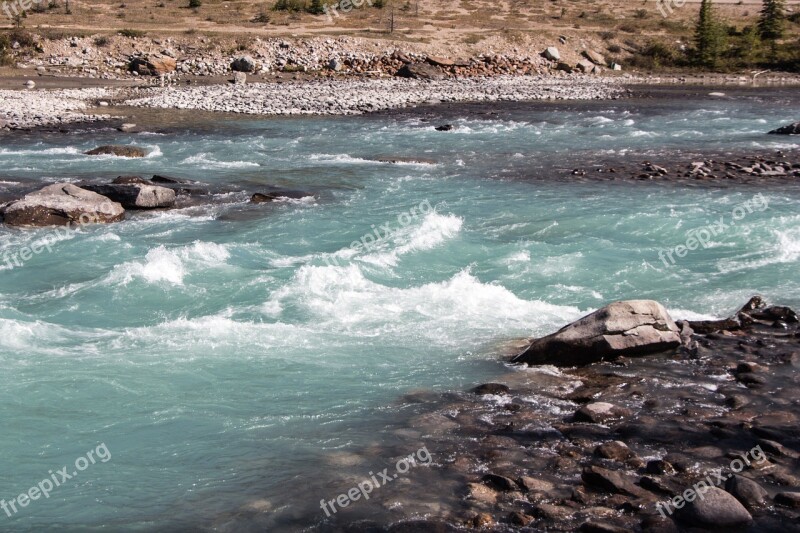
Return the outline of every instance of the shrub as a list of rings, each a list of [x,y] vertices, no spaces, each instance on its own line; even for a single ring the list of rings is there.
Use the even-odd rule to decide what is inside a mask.
[[[202,1],[200,0],[189,0],[188,8],[195,9],[202,7]]]
[[[109,38],[105,36],[101,36],[96,38],[93,41],[96,47],[103,47],[107,46],[110,42]]]
[[[146,35],[146,32],[138,30],[128,29],[123,29],[118,32],[121,36],[132,38],[143,37]]]
[[[295,12],[304,11],[306,8],[306,4],[305,0],[277,0],[273,6],[273,10],[278,11],[284,11]]]

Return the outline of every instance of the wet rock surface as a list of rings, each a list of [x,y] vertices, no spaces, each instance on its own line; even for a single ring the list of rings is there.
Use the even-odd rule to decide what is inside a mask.
[[[226,524],[293,527],[311,523],[317,531],[360,531],[368,519],[372,531],[385,531],[390,527],[419,527],[426,531],[481,529],[487,531],[712,531],[720,526],[748,532],[797,531],[800,515],[797,505],[800,488],[800,432],[798,424],[800,361],[792,355],[800,351],[800,330],[795,322],[781,329],[755,321],[727,333],[690,333],[695,348],[631,358],[626,357],[573,368],[545,366],[517,367],[491,382],[459,392],[412,394],[400,402],[409,422],[388,429],[375,445],[360,452],[364,460],[339,481],[327,481],[324,487],[307,489],[316,496],[330,498],[354,485],[370,471],[393,468],[395,460],[425,445],[433,458],[431,464],[408,471],[358,502],[329,517],[317,509],[291,516],[271,514],[226,517]],[[607,413],[619,408],[623,415],[599,420],[576,420],[575,412],[598,403],[592,411]],[[751,389],[736,379],[741,373],[763,376],[763,386]],[[743,308],[753,316],[772,307],[756,299]],[[735,395],[747,400],[734,409],[727,400]]]
[[[62,226],[76,224],[109,223],[122,220],[126,212],[121,205],[104,196],[68,183],[49,185],[7,205],[3,210],[3,216],[6,224],[14,226]]]
[[[610,304],[548,336],[533,341],[529,347],[513,360],[518,363],[537,364],[553,364],[557,366],[571,366],[591,363],[628,355],[641,355],[676,349],[681,343],[678,327],[664,308],[657,302],[645,300],[631,300]]]

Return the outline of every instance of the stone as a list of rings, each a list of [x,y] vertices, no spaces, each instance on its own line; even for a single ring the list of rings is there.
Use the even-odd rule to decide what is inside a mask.
[[[231,70],[235,72],[239,72],[250,73],[255,71],[257,67],[256,63],[252,57],[248,55],[239,57],[233,60],[230,66]]]
[[[800,508],[800,492],[784,492],[778,493],[775,497],[775,503],[788,507],[795,508],[795,509]]]
[[[551,61],[556,61],[556,62],[560,60],[560,55],[559,50],[555,47],[547,47],[542,54],[542,56]]]
[[[444,73],[436,66],[426,63],[407,63],[394,74],[399,77],[418,79],[439,80],[445,78]]]
[[[692,501],[688,502],[680,509],[676,509],[676,517],[681,521],[689,525],[704,528],[719,528],[743,526],[752,522],[752,517],[745,507],[732,495],[718,487],[710,487],[703,490],[701,498],[700,495]]]
[[[630,411],[607,402],[593,402],[583,406],[577,410],[572,419],[577,422],[601,423],[608,420],[622,418],[630,415]]]
[[[494,504],[497,500],[497,492],[488,486],[481,483],[468,483],[467,499],[486,504]]]
[[[10,203],[3,211],[6,224],[16,226],[61,226],[73,224],[102,223],[116,222],[124,218],[125,211],[122,206],[106,197],[70,184],[63,183],[50,185],[39,190],[28,194],[21,199]]]
[[[452,131],[454,128],[454,126],[450,124],[446,124],[439,126],[435,127],[436,132],[437,131]]]
[[[594,312],[550,335],[533,341],[527,349],[513,359],[514,363],[525,363],[531,365],[552,364],[558,366],[578,366],[625,356],[637,356],[674,350],[681,345],[680,333],[677,326],[663,306],[657,302],[649,300],[631,300],[613,303]]]
[[[176,192],[172,189],[156,185],[131,180],[127,183],[115,183],[103,185],[86,185],[82,187],[107,197],[127,208],[146,209],[171,207],[175,204]]]
[[[534,519],[533,517],[525,514],[518,511],[512,511],[508,516],[508,522],[513,525],[522,526],[526,526],[531,523]]]
[[[482,483],[497,491],[506,492],[516,491],[520,489],[514,480],[504,476],[493,474],[485,474],[482,479]]]
[[[136,57],[132,59],[129,64],[129,70],[139,75],[152,76],[162,76],[175,71],[177,67],[177,63],[175,59],[167,56],[155,55],[143,57]]]
[[[109,145],[104,145],[85,152],[85,155],[112,155],[120,157],[137,158],[141,158],[146,156],[145,150],[141,148],[133,146]]]
[[[235,86],[236,85],[241,86],[246,84],[247,82],[247,74],[243,72],[237,72],[234,72],[234,78],[233,82]]]
[[[337,58],[331,58],[328,63],[328,69],[337,72],[341,70],[342,70],[342,65],[341,61]]]
[[[490,526],[494,524],[494,519],[490,514],[486,513],[480,513],[471,519],[471,525],[476,528],[482,528]]]
[[[576,65],[577,69],[584,73],[589,73],[593,71],[596,65],[590,61],[586,60],[580,60]]]
[[[768,132],[770,134],[793,135],[800,135],[800,121],[778,128]]]
[[[727,479],[725,486],[726,491],[733,495],[744,506],[749,509],[754,509],[763,505],[768,495],[767,491],[756,482],[752,480],[739,475],[734,475]]]
[[[34,89],[36,87],[36,83],[33,81],[31,80],[27,80],[25,84],[26,88],[30,89]]]
[[[650,494],[647,491],[636,485],[628,478],[621,473],[609,470],[595,465],[592,465],[585,468],[582,473],[581,477],[584,483],[589,487],[609,492],[623,494],[635,497],[642,497]]]
[[[471,391],[478,395],[504,395],[509,394],[510,390],[508,386],[502,384],[494,383],[488,383],[477,386]]]
[[[675,468],[668,462],[662,459],[656,459],[647,462],[645,470],[647,473],[659,475],[665,475],[663,474],[672,475],[676,473]]]
[[[427,62],[435,66],[444,67],[452,67],[456,65],[456,61],[440,57],[432,56],[428,56],[426,59]]]
[[[623,462],[628,459],[635,457],[635,453],[623,442],[619,441],[612,441],[610,442],[604,443],[595,448],[594,455],[597,457]]]
[[[123,132],[131,132],[135,129],[137,125],[133,123],[122,123],[117,129],[118,131]]]
[[[630,530],[625,528],[620,527],[604,522],[589,521],[582,524],[577,530],[581,533],[629,533]]]
[[[277,190],[265,193],[256,193],[251,196],[251,203],[265,203],[275,201],[281,199],[300,199],[308,197],[313,197],[313,194],[305,191],[282,189]]]
[[[554,484],[550,482],[528,476],[522,476],[516,480],[517,485],[525,492],[551,492],[554,488]]]
[[[610,66],[610,68],[614,71],[622,71],[623,69],[622,65],[619,64],[615,62],[612,62]]]
[[[595,51],[591,50],[586,50],[581,54],[594,64],[601,66],[606,66],[607,64],[606,60],[603,55],[600,54]]]

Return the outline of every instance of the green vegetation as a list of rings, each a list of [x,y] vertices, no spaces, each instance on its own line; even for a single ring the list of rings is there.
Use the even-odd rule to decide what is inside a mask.
[[[702,0],[694,37],[695,47],[695,60],[698,65],[709,68],[715,68],[725,45],[723,32],[720,25],[716,19],[711,0]]]
[[[144,37],[146,34],[146,32],[138,30],[128,29],[123,29],[118,32],[120,36],[131,38]]]
[[[762,40],[775,42],[783,37],[783,28],[785,17],[785,8],[783,0],[763,0],[763,5],[758,24],[759,33]]]

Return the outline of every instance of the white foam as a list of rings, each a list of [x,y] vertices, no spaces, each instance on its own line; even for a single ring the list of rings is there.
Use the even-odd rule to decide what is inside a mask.
[[[183,160],[180,164],[195,166],[204,169],[246,168],[258,167],[260,166],[257,162],[243,161],[220,161],[205,153],[201,153],[189,157]]]
[[[148,251],[143,261],[132,261],[117,265],[109,275],[107,282],[127,284],[136,279],[144,280],[148,283],[165,283],[178,286],[183,285],[187,269],[186,263],[202,268],[213,267],[225,262],[229,257],[229,253],[223,245],[208,242],[196,241],[191,246],[175,249],[168,249],[163,245]]]
[[[276,291],[262,307],[262,313],[275,317],[277,311],[288,307],[299,308],[313,316],[315,322],[332,331],[346,330],[358,335],[369,337],[384,334],[395,334],[404,337],[424,337],[438,344],[456,345],[460,342],[474,342],[477,331],[492,337],[505,330],[524,331],[528,333],[541,332],[580,316],[580,312],[577,308],[521,299],[499,284],[483,283],[465,270],[444,281],[406,288],[386,286],[368,279],[357,263],[344,266],[304,266],[299,269],[293,281]]]

